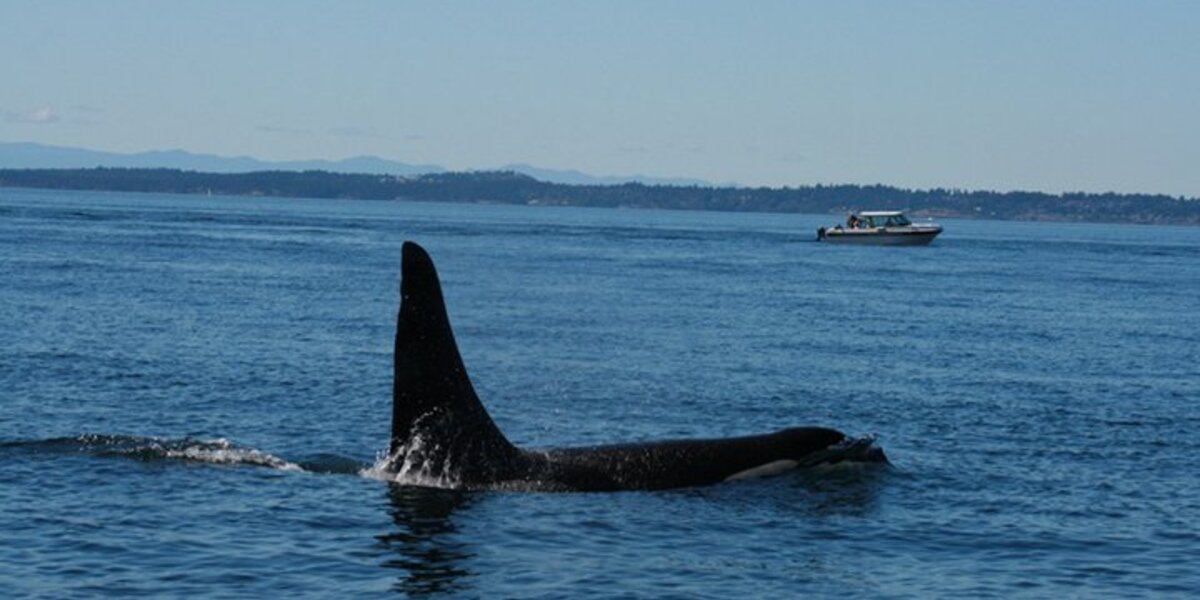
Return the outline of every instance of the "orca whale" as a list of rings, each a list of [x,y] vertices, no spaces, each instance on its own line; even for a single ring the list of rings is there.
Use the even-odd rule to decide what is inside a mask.
[[[459,353],[446,309],[439,280],[431,257],[418,244],[405,241],[402,252],[401,297],[394,347],[393,412],[390,452],[384,470],[398,481],[456,488],[573,491],[653,490],[706,485],[781,472],[795,467],[846,461],[887,462],[883,453],[870,438],[852,439],[833,429],[813,427],[792,428],[768,434],[718,439],[691,439],[543,450],[523,450],[513,445],[497,427],[476,394]]]

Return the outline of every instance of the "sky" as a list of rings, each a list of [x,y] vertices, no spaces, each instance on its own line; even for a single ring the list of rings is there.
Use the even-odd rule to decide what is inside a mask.
[[[518,163],[604,175],[684,177],[751,186],[875,183],[911,188],[1162,193],[1200,198],[1200,1],[840,1],[440,1],[170,0],[0,0],[0,142],[33,142],[119,152],[175,149],[269,160],[334,159],[366,155],[468,171]]]

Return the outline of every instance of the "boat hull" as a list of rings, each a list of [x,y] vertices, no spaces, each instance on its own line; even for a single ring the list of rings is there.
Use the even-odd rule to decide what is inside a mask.
[[[912,246],[927,245],[942,232],[941,227],[934,229],[907,230],[899,231],[877,230],[841,230],[837,229],[829,230],[818,230],[818,240],[830,243],[864,245]]]

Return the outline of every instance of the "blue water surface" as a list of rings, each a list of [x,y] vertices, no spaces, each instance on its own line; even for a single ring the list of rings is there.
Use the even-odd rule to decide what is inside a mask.
[[[481,598],[978,597],[1194,597],[1200,589],[1200,228],[952,221],[931,247],[859,248],[813,243],[822,216],[0,190],[0,592],[6,597],[172,596],[271,597],[425,596]],[[502,430],[519,446],[554,446],[760,433],[797,425],[825,425],[856,435],[876,434],[895,467],[825,469],[697,489],[599,494],[468,492],[395,485],[361,474],[387,445],[400,245],[409,238],[426,246],[438,265],[460,347],[477,389]]]

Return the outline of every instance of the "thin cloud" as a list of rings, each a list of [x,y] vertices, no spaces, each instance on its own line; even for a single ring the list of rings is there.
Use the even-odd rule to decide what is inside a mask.
[[[0,119],[7,123],[14,124],[50,124],[62,121],[60,116],[51,106],[43,106],[35,109],[31,111],[23,112],[7,110],[0,110]]]
[[[314,132],[308,129],[295,128],[269,125],[261,125],[255,128],[257,131],[265,133],[291,135],[312,135]]]
[[[46,106],[34,110],[26,115],[29,122],[34,123],[51,123],[58,122],[60,119],[59,115],[50,107]]]

